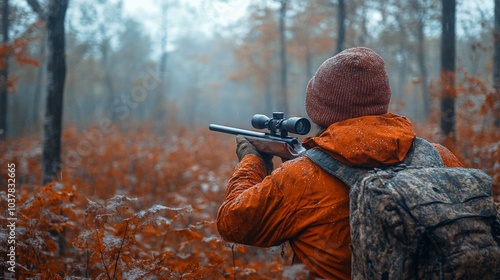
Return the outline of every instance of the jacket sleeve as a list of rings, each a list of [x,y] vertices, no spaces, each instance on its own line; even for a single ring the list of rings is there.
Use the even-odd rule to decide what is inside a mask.
[[[447,167],[454,168],[464,167],[464,164],[449,150],[445,147],[439,144],[432,143],[432,144],[436,150],[437,150],[441,157],[445,166]]]
[[[285,198],[277,183],[273,179],[272,175],[266,177],[265,164],[257,155],[246,155],[235,169],[234,173],[229,182],[224,201],[219,209],[217,216],[217,227],[220,235],[227,241],[256,246],[266,247],[279,245],[285,241],[280,235],[285,217],[289,215],[290,207],[284,207],[284,202]]]

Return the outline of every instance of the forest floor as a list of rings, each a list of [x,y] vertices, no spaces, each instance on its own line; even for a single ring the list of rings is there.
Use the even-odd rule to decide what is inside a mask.
[[[218,236],[215,225],[217,211],[224,197],[226,184],[236,164],[234,137],[222,135],[205,130],[196,131],[180,128],[169,128],[167,133],[159,133],[144,127],[126,131],[104,131],[96,126],[80,132],[74,128],[66,129],[63,136],[62,158],[64,163],[61,175],[56,182],[41,186],[41,139],[27,136],[8,140],[0,145],[0,166],[5,170],[0,170],[0,203],[7,206],[0,214],[1,225],[15,221],[15,232],[2,227],[0,253],[0,278],[11,276],[14,269],[16,279],[63,279],[67,278],[88,279],[300,279],[307,273],[300,266],[291,266],[293,252],[288,245],[269,248],[258,248],[227,243]],[[484,161],[486,171],[494,178],[497,195],[500,178],[499,142],[492,141],[488,146],[472,149],[462,146],[461,157],[477,165]],[[15,184],[9,189],[5,187],[11,182],[15,177]]]

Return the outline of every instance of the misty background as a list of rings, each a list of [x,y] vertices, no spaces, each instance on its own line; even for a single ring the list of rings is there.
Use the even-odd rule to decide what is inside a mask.
[[[250,117],[257,113],[271,115],[273,111],[284,111],[286,116],[306,116],[303,104],[307,82],[324,60],[336,54],[338,35],[338,0],[287,1],[285,15],[281,14],[281,1],[271,0],[180,1],[162,0],[101,0],[95,1],[71,0],[66,17],[66,53],[67,71],[64,96],[63,127],[75,126],[84,129],[108,120],[123,127],[145,123],[162,131],[175,124],[191,129],[208,127],[211,122],[251,129]],[[409,117],[413,122],[424,123],[432,111],[439,107],[438,81],[440,70],[441,0],[382,1],[354,0],[346,2],[346,24],[344,48],[359,46],[371,47],[385,59],[393,93],[391,111]],[[42,135],[46,97],[46,29],[24,0],[11,1],[10,38],[24,38],[26,60],[9,60],[10,79],[14,80],[8,96],[7,136]],[[493,27],[493,0],[482,1],[458,0],[456,20],[457,32],[457,84],[466,76],[475,76],[492,86]],[[286,78],[283,88],[280,41],[280,14],[284,19]],[[457,98],[457,105],[468,102],[483,98],[462,93]],[[423,47],[423,56],[418,55],[419,45]],[[286,93],[285,104],[282,95],[283,89]]]

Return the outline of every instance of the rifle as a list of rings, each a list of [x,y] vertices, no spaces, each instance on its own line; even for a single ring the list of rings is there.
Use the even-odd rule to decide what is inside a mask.
[[[243,136],[260,152],[274,155],[286,160],[295,158],[300,156],[306,151],[297,138],[288,136],[288,132],[301,135],[309,133],[311,126],[310,122],[306,118],[300,117],[295,117],[284,119],[284,112],[274,112],[272,119],[265,115],[259,114],[254,115],[251,120],[252,126],[257,129],[269,129],[269,133],[259,132],[230,127],[214,124],[209,124],[209,130]]]

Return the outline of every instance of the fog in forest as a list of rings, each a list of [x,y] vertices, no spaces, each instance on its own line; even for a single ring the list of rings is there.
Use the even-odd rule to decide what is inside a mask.
[[[107,0],[93,1],[71,0],[65,20],[67,72],[65,84],[63,113],[64,127],[73,126],[83,129],[106,120],[122,125],[145,122],[161,129],[173,123],[190,128],[207,127],[210,122],[250,128],[250,118],[254,113],[270,114],[274,111],[284,111],[286,116],[306,116],[303,104],[307,82],[324,60],[335,54],[338,41],[338,1],[327,0],[305,1],[287,1],[285,15],[280,14],[281,1],[231,1]],[[441,10],[439,1],[347,1],[344,48],[367,45],[385,58],[393,93],[392,111],[409,117],[413,122],[424,122],[428,116],[424,106],[427,99],[432,108],[438,108],[438,82],[440,67]],[[13,137],[23,134],[42,134],[47,83],[46,62],[46,28],[26,2],[11,0],[10,39],[24,38],[20,45],[23,58],[9,60],[12,84],[8,98],[8,136]],[[457,4],[457,82],[466,75],[477,77],[492,85],[493,2],[479,5],[474,1],[461,0]],[[280,47],[280,16],[284,19],[285,47]],[[472,100],[464,94],[457,99],[458,103]],[[286,84],[283,85],[282,68],[285,67]],[[418,54],[419,46],[423,47],[423,53]],[[285,64],[280,60],[285,55]]]

